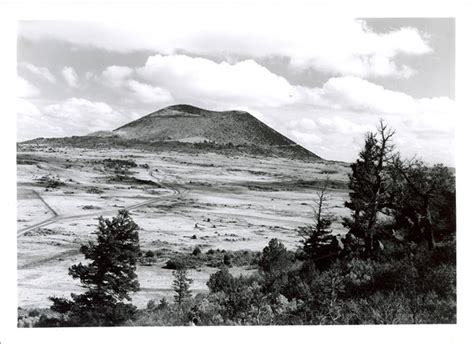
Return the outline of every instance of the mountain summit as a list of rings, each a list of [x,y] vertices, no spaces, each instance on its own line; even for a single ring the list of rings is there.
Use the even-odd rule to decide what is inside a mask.
[[[280,157],[293,159],[314,160],[320,160],[321,158],[268,126],[247,112],[243,111],[211,111],[188,105],[174,105],[159,110],[122,126],[112,131],[97,131],[84,136],[77,136],[58,138],[41,138],[25,141],[19,144],[40,144],[44,143],[54,146],[70,146],[94,149],[111,148],[132,148],[157,151],[177,151],[193,153],[205,152],[211,152],[229,155],[248,155],[266,157]]]
[[[157,111],[114,130],[114,132],[124,138],[151,141],[163,141],[202,142],[206,141],[221,144],[231,143],[235,145],[250,144],[269,146],[270,145],[295,145],[295,143],[263,123],[245,111],[211,111],[188,105],[175,105]]]
[[[286,150],[290,149],[308,157],[319,158],[314,154],[268,126],[247,112],[243,111],[211,111],[188,105],[176,105],[164,108],[118,128],[112,132],[125,139],[132,139],[141,141],[156,142],[176,141],[184,143],[202,143],[206,142],[219,145],[248,146],[255,146],[263,148],[281,148]]]

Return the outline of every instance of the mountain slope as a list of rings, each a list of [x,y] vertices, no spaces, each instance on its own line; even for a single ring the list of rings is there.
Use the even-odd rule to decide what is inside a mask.
[[[114,130],[114,132],[123,138],[150,141],[164,141],[169,140],[187,142],[210,141],[219,144],[226,144],[231,143],[235,145],[253,144],[259,146],[292,146],[297,144],[271,128],[248,113],[241,111],[229,111],[221,112],[204,110],[190,105],[175,105],[157,111]]]
[[[320,160],[321,158],[268,126],[245,111],[211,111],[188,105],[175,105],[157,111],[122,126],[112,131],[99,131],[83,136],[75,136],[67,138],[40,138],[23,142],[23,144],[36,144],[45,143],[56,146],[69,146],[89,148],[133,148],[158,151],[212,152],[235,155],[251,155],[267,157],[283,157],[293,159],[301,159]]]

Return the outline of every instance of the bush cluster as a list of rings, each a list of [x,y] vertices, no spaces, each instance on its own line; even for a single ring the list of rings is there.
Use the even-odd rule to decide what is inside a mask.
[[[456,294],[455,243],[451,241],[430,251],[419,250],[419,247],[397,247],[385,252],[383,258],[375,259],[358,256],[337,257],[328,265],[321,266],[308,259],[298,259],[274,238],[263,251],[258,262],[258,272],[248,276],[233,276],[225,265],[211,275],[207,284],[209,288],[209,294],[199,294],[188,300],[178,313],[176,306],[154,307],[139,311],[137,321],[131,321],[129,325],[186,325],[195,320],[201,325],[248,325],[333,324],[410,324],[456,323]]]
[[[107,168],[112,169],[124,169],[133,168],[138,166],[135,161],[131,160],[119,159],[115,159],[107,158],[109,159],[104,159],[100,162]]]
[[[158,252],[140,250],[137,226],[125,210],[112,220],[99,219],[97,241],[81,246],[81,251],[91,263],[73,265],[68,273],[80,281],[86,292],[80,295],[71,294],[71,299],[52,297],[53,304],[49,312],[19,312],[19,326],[145,326],[197,324],[204,325],[377,324],[410,324],[456,323],[456,257],[455,186],[453,174],[441,164],[429,167],[419,160],[402,161],[389,140],[395,133],[381,121],[378,132],[367,134],[365,146],[356,162],[351,165],[349,201],[345,203],[352,215],[343,222],[350,232],[343,237],[332,235],[330,228],[333,219],[327,209],[328,189],[333,186],[329,178],[322,184],[315,205],[315,226],[301,229],[302,245],[297,252],[291,252],[275,238],[261,252],[210,250],[204,253],[199,246],[186,253],[177,253],[166,262],[165,268],[173,269],[174,302],[150,300],[146,309],[138,310],[131,303],[130,293],[140,290],[135,264],[154,265]],[[207,281],[209,292],[192,296],[191,288],[192,280],[186,271],[204,265],[220,268]],[[256,266],[256,272],[245,276],[235,276],[230,273],[229,266]],[[134,161],[105,159],[105,165],[115,168],[134,167]],[[215,143],[201,143],[211,146]]]
[[[184,268],[189,269],[195,269],[203,266],[203,265],[211,267],[220,267],[224,265],[229,267],[234,266],[256,266],[260,254],[261,253],[247,250],[229,251],[217,249],[210,249],[204,253],[197,246],[191,253],[175,253],[165,264],[164,268],[176,270]]]

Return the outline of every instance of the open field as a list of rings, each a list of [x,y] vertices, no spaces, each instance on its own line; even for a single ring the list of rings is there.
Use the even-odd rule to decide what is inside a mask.
[[[140,244],[143,251],[163,252],[151,266],[141,265],[137,269],[142,290],[133,296],[133,303],[143,308],[148,300],[171,296],[172,270],[163,268],[169,257],[178,252],[191,252],[197,246],[204,252],[213,249],[232,251],[243,250],[255,251],[263,248],[271,238],[278,238],[291,250],[299,244],[298,228],[312,223],[312,204],[316,191],[328,174],[331,179],[330,208],[336,218],[332,228],[335,233],[345,233],[340,220],[349,213],[343,205],[348,196],[346,186],[349,170],[346,164],[326,161],[308,162],[278,158],[241,157],[210,153],[202,154],[132,150],[56,148],[35,144],[21,144],[18,151],[18,306],[26,308],[50,306],[49,296],[68,296],[72,292],[80,292],[80,283],[68,276],[68,267],[84,259],[79,251],[80,245],[93,238],[98,216],[113,216],[120,209],[129,209],[133,219],[141,227]],[[204,265],[189,272],[193,281],[192,292],[207,291],[206,282],[216,268]],[[230,271],[237,274],[250,272],[250,267],[234,266]]]

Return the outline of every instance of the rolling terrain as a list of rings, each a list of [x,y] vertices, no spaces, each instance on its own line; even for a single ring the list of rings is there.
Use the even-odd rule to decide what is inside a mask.
[[[335,219],[331,228],[334,232],[343,234],[342,217],[349,215],[343,203],[348,197],[347,183],[349,168],[345,163],[325,161],[309,153],[300,154],[306,150],[263,124],[253,133],[244,127],[256,125],[252,116],[234,112],[224,113],[230,134],[225,138],[225,130],[207,130],[203,123],[212,122],[217,113],[189,107],[178,106],[162,110],[110,132],[103,132],[73,139],[38,139],[18,144],[17,160],[18,212],[18,305],[23,308],[46,307],[50,305],[49,296],[65,296],[81,290],[79,282],[68,276],[68,267],[85,259],[79,251],[80,246],[93,238],[99,216],[111,217],[121,209],[128,209],[133,219],[140,227],[140,245],[143,252],[151,251],[156,260],[150,262],[142,261],[137,272],[142,289],[133,296],[133,303],[143,308],[149,300],[172,296],[172,270],[166,267],[168,261],[177,255],[190,254],[197,248],[206,256],[210,252],[224,250],[230,255],[243,250],[250,254],[263,248],[271,238],[279,238],[290,250],[300,246],[299,230],[313,223],[313,203],[316,192],[326,177],[330,177],[330,210]],[[199,137],[214,141],[216,145],[238,145],[246,141],[272,149],[271,155],[254,154],[243,146],[244,151],[215,150],[201,142],[185,142],[171,149],[165,144],[166,137],[176,141]],[[201,264],[191,270],[192,292],[206,292],[209,275],[218,269],[212,264]],[[252,264],[234,264],[231,269],[232,274],[245,274],[254,271]],[[274,148],[283,146],[300,153],[290,156],[283,154],[279,156]],[[141,129],[144,133],[139,145],[123,143],[136,141]],[[238,117],[249,123],[237,125]]]

